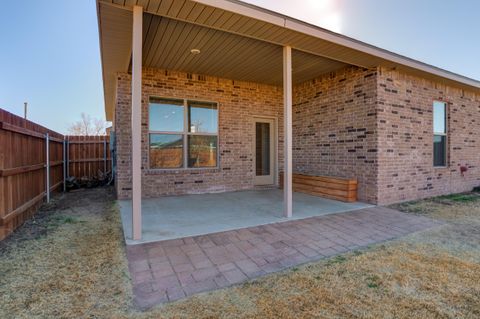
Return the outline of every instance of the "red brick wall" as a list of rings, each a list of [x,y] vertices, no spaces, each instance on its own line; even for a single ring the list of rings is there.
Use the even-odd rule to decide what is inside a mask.
[[[295,171],[313,174],[357,178],[359,182],[359,200],[374,203],[385,204],[468,190],[480,184],[480,96],[413,76],[383,69],[368,70],[350,67],[295,86],[293,92],[294,102],[293,117],[293,166]],[[202,80],[196,74],[189,77],[186,73],[147,69],[143,73],[142,155],[143,159],[143,194],[147,197],[170,195],[241,190],[253,188],[253,119],[255,115],[276,117],[278,121],[279,140],[278,149],[279,169],[282,170],[283,146],[283,103],[281,87],[207,77]],[[206,100],[219,103],[219,139],[220,167],[216,169],[156,171],[148,169],[148,96],[169,97]],[[120,198],[128,198],[131,192],[130,159],[130,74],[119,74],[115,118],[115,128],[117,136],[117,190]],[[433,168],[433,150],[432,105],[434,99],[448,102],[448,168]],[[459,166],[468,165],[468,170],[462,177]]]
[[[278,144],[280,167],[283,151],[283,107],[282,88],[273,86],[222,79],[207,76],[204,81],[199,79],[198,75],[193,74],[190,80],[185,73],[151,69],[143,69],[142,122],[142,159],[144,170],[142,176],[143,196],[148,197],[167,195],[230,191],[253,188],[253,116],[277,117],[278,121],[279,140]],[[148,170],[148,106],[149,96],[195,99],[210,101],[219,103],[219,148],[220,160],[218,169],[174,170]],[[119,74],[117,84],[117,100],[115,114],[117,145],[117,190],[119,198],[129,198],[131,193],[131,126],[130,122],[131,94],[130,74]]]
[[[379,150],[378,157],[379,165],[378,188],[379,203],[385,204],[471,190],[475,186],[480,186],[480,97],[475,94],[395,71],[380,69],[378,79],[378,114]],[[448,168],[433,168],[433,103],[434,99],[447,102],[448,128]],[[460,165],[469,166],[463,177],[460,172]]]
[[[376,183],[377,166],[376,159],[377,153],[375,104],[376,94],[376,71],[366,70],[352,67],[304,83],[294,88],[293,145],[294,150],[293,154],[294,170],[298,172],[320,175],[350,178],[357,178],[359,183],[358,198],[362,201],[376,203],[377,188]]]

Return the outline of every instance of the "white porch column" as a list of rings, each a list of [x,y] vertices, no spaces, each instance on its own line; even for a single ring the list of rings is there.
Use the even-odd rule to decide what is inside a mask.
[[[142,95],[142,30],[143,8],[140,6],[133,6],[133,28],[132,51],[132,100],[131,119],[132,139],[131,143],[132,149],[132,236],[133,240],[140,240],[142,235],[142,217],[141,202],[142,198],[141,181],[141,126],[141,121],[142,105],[141,103]]]
[[[283,79],[284,93],[283,91],[284,99],[284,216],[288,218],[292,217],[292,103],[292,48],[286,45],[283,49]]]

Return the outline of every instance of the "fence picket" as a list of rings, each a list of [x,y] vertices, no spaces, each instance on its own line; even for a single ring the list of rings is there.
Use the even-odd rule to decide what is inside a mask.
[[[65,187],[65,175],[83,179],[91,179],[98,178],[97,174],[105,164],[111,162],[110,151],[105,152],[105,148],[110,149],[109,136],[65,136],[42,126],[0,109],[0,241],[34,214],[47,196],[47,175],[49,179],[50,191],[58,191]],[[46,138],[47,133],[49,137],[49,144],[47,149]],[[50,166],[47,170],[47,159]]]

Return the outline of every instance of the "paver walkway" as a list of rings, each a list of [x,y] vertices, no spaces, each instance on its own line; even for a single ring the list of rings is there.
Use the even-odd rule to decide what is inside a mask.
[[[135,298],[135,303],[143,310],[157,304],[177,300],[196,293],[218,289],[307,262],[317,260],[361,247],[391,239],[441,224],[440,222],[382,207],[375,207],[356,211],[310,218],[211,234],[137,245],[127,246],[127,254]]]

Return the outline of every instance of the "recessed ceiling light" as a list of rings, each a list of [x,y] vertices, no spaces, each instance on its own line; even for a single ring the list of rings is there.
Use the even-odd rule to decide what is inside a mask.
[[[200,54],[201,51],[198,49],[191,49],[191,54],[196,55]]]

